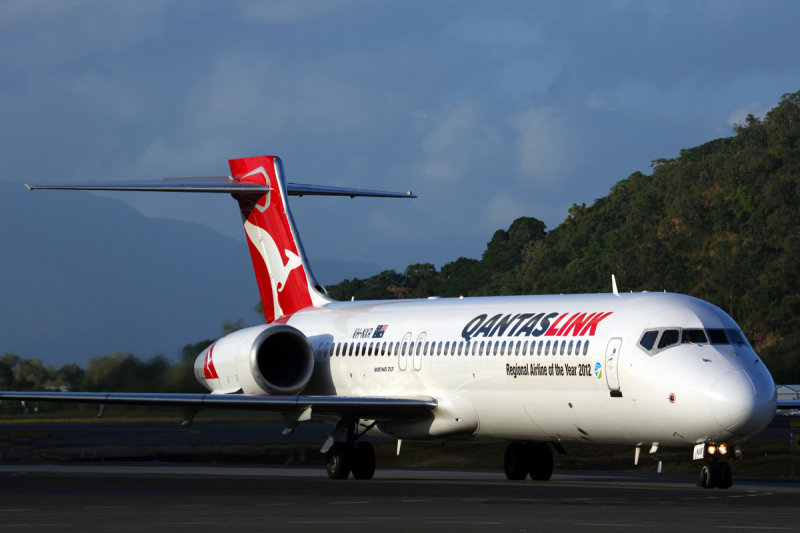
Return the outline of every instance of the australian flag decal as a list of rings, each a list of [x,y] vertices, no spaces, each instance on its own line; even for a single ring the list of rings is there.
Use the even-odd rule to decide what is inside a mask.
[[[383,337],[385,332],[388,327],[388,325],[378,325],[375,329],[372,338],[381,338]]]

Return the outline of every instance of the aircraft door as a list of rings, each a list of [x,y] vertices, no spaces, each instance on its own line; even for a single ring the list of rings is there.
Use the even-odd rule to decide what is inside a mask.
[[[411,332],[407,332],[403,337],[400,346],[398,358],[398,367],[400,371],[405,371],[407,367],[406,351],[408,347],[412,334]]]
[[[413,367],[415,371],[419,371],[421,369],[421,365],[423,348],[423,344],[426,338],[426,331],[419,334],[416,342],[414,355],[413,358]]]
[[[612,392],[620,390],[619,375],[618,376],[619,358],[622,340],[621,338],[612,338],[607,345],[605,360],[605,367],[606,379],[608,387]]]

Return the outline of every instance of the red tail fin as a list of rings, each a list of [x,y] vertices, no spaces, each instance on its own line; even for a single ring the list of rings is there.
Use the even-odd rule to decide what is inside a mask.
[[[325,304],[329,301],[311,273],[288,207],[287,192],[280,158],[273,155],[229,160],[232,179],[239,182],[266,184],[271,188],[268,193],[233,194],[239,204],[267,323],[271,322],[309,306]]]

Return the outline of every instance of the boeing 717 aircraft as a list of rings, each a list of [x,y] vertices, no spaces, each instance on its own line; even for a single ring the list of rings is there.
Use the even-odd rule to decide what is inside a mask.
[[[32,189],[117,190],[230,193],[239,205],[267,323],[228,334],[198,355],[194,369],[197,380],[211,392],[206,394],[0,392],[5,399],[175,406],[183,409],[187,423],[203,408],[243,409],[280,412],[286,420],[286,435],[305,420],[329,421],[334,428],[321,449],[328,454],[327,473],[333,479],[372,479],[375,469],[375,450],[362,436],[374,433],[401,440],[436,439],[499,439],[508,441],[503,465],[508,479],[550,479],[553,469],[553,448],[562,451],[569,442],[619,444],[634,447],[637,460],[642,446],[652,453],[662,446],[687,448],[702,465],[699,484],[707,488],[732,486],[732,475],[726,458],[740,456],[740,443],[765,428],[776,413],[776,392],[772,376],[732,318],[713,304],[688,296],[668,293],[630,293],[587,294],[341,302],[333,301],[313,276],[289,209],[288,196],[320,195],[412,198],[410,194],[286,183],[281,160],[273,155],[229,160],[231,176],[124,183],[96,183],[28,186]]]

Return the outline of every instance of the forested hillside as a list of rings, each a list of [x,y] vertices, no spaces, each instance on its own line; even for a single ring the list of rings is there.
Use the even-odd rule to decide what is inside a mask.
[[[496,231],[480,260],[461,258],[436,270],[432,264],[412,264],[401,274],[389,270],[367,279],[352,279],[327,288],[336,299],[373,299],[438,296],[530,294],[609,291],[611,273],[615,274],[621,290],[679,292],[703,298],[723,308],[737,320],[780,383],[800,383],[800,281],[797,274],[800,249],[800,91],[786,96],[762,119],[751,116],[735,128],[735,136],[715,140],[698,147],[681,150],[678,158],[654,160],[652,175],[637,172],[613,186],[609,195],[589,205],[573,205],[565,221],[548,233],[540,220],[527,217],[516,219],[507,230]]]

